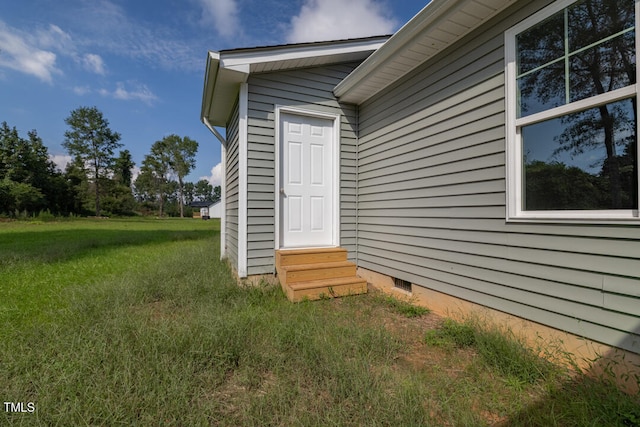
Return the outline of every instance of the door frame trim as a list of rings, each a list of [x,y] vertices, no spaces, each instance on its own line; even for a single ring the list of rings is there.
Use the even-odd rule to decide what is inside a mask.
[[[280,189],[281,187],[281,143],[282,145],[280,127],[282,114],[286,114],[330,120],[333,122],[333,187],[332,191],[333,213],[333,225],[332,246],[339,246],[340,238],[340,141],[340,127],[341,115],[310,110],[296,107],[281,105],[275,105],[275,184],[274,191],[275,213],[275,230],[274,249],[281,249],[281,211]]]

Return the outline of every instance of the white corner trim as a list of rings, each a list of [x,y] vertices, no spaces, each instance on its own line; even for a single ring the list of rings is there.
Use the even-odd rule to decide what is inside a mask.
[[[274,192],[275,214],[275,228],[274,249],[281,249],[280,238],[280,208],[281,168],[281,131],[280,126],[282,113],[287,113],[302,116],[320,118],[333,121],[333,167],[333,201],[334,205],[333,220],[334,227],[333,234],[333,245],[340,246],[340,191],[341,187],[340,178],[341,143],[340,134],[341,115],[282,105],[275,105],[275,183]]]
[[[240,278],[245,278],[248,274],[247,266],[248,260],[247,245],[248,237],[247,233],[248,197],[248,83],[241,83],[240,87],[239,96],[239,157],[238,166],[239,170],[238,207],[238,251],[237,255],[238,259],[237,273]]]
[[[281,134],[281,112],[284,107],[275,104],[275,121],[274,119],[275,135],[274,146],[275,162],[274,175],[275,179],[274,194],[274,223],[275,227],[274,244],[274,250],[280,250],[280,238],[281,234],[280,227],[280,189],[282,185],[281,180]]]
[[[226,257],[226,222],[226,172],[227,168],[226,161],[226,146],[221,144],[221,164],[222,168],[220,200],[221,204],[220,234],[220,258],[222,259]]]

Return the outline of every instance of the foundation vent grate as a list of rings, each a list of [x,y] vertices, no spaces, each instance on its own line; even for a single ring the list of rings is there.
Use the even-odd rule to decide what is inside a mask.
[[[411,293],[412,291],[412,287],[411,282],[402,279],[396,278],[394,278],[394,287],[397,289],[403,290],[403,291]]]

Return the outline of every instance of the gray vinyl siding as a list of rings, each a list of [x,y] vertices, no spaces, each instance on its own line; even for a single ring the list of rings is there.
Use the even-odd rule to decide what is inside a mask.
[[[351,259],[355,257],[355,221],[356,107],[338,103],[332,92],[333,88],[356,67],[358,63],[351,63],[303,69],[250,75],[248,83],[248,275],[274,273],[275,214],[275,105],[290,106],[314,111],[341,115],[340,148],[341,152],[340,177],[341,183],[340,206],[341,217],[340,224],[341,246],[347,249]]]
[[[506,222],[504,31],[549,2],[534,1],[518,3],[436,58],[423,65],[360,107],[360,137],[358,145],[358,264],[363,267],[617,347],[640,353],[640,226],[636,224],[561,224],[526,222]]]
[[[226,185],[225,195],[226,223],[226,255],[233,267],[237,270],[238,266],[238,216],[239,172],[239,113],[238,104],[236,103],[226,129],[227,146],[226,151],[225,181]]]

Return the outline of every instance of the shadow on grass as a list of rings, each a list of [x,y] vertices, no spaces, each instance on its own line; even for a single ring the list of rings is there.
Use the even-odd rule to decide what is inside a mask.
[[[640,427],[640,402],[632,396],[626,395],[614,385],[585,375],[580,375],[579,377],[561,384],[548,392],[544,399],[524,409],[512,417],[506,422],[498,425],[505,427],[526,426],[603,426]]]
[[[137,246],[164,243],[166,242],[209,239],[213,238],[214,231],[205,229],[183,230],[161,229],[148,230],[102,229],[82,229],[45,230],[18,232],[0,234],[0,267],[30,262],[52,263],[80,258],[95,251],[113,249],[128,246]]]
[[[640,355],[613,349],[590,362],[589,367],[549,389],[543,398],[512,416],[500,426],[605,426],[640,427]],[[633,334],[629,334],[625,340],[627,344],[637,339],[639,329]]]

